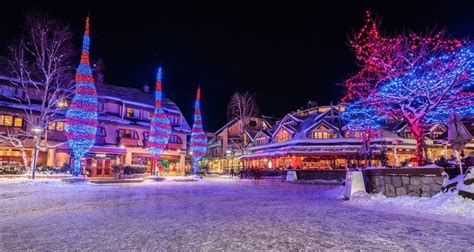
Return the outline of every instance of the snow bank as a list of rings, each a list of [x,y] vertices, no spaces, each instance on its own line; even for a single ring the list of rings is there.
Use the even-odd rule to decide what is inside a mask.
[[[376,210],[393,213],[404,214],[432,219],[440,219],[464,223],[468,221],[473,224],[474,218],[474,201],[458,196],[457,191],[453,192],[435,194],[432,198],[403,196],[392,198],[388,198],[381,194],[368,194],[364,192],[356,192],[347,203],[354,206],[360,206],[374,210]]]

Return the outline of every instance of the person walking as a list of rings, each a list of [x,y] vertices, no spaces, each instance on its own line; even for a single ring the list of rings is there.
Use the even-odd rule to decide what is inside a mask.
[[[235,174],[234,168],[232,166],[231,171],[231,177],[233,178]]]

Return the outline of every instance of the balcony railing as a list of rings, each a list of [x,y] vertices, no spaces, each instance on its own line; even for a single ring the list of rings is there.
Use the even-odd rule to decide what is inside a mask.
[[[181,143],[168,143],[166,147],[166,149],[174,150],[178,149],[179,150],[183,149],[183,144]],[[144,142],[144,147],[149,148],[150,146],[148,141],[146,140],[142,141]]]
[[[121,145],[129,147],[135,147],[140,146],[139,141],[139,139],[124,137],[118,137],[118,141],[119,145]]]

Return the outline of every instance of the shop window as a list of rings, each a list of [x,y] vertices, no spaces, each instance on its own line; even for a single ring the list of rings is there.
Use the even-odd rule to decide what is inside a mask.
[[[181,138],[177,135],[171,135],[169,141],[171,143],[177,143],[181,144],[182,143]]]

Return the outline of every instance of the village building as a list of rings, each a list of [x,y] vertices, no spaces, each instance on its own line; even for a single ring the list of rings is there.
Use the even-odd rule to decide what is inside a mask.
[[[289,113],[270,128],[263,128],[252,137],[247,152],[239,157],[241,163],[244,168],[285,169],[344,169],[348,167],[360,165],[364,158],[360,153],[363,141],[361,132],[349,132],[341,118],[341,114],[344,110],[344,105],[319,106],[315,105],[308,108]],[[369,150],[371,158],[369,165],[376,166],[402,167],[407,166],[416,166],[415,159],[416,142],[409,129],[404,122],[400,121],[387,120],[382,127],[371,140]],[[430,128],[425,134],[426,154],[429,159],[433,161],[443,156],[448,159],[452,153],[447,143],[447,125],[437,124]],[[466,146],[465,154],[474,153],[474,142]],[[464,122],[472,132],[474,122],[471,118]]]
[[[270,117],[263,116],[261,117],[251,117],[244,121],[239,118],[234,118],[225,125],[215,132],[213,133],[208,142],[208,149],[206,157],[203,161],[208,170],[209,173],[229,173],[233,167],[236,173],[243,168],[243,164],[240,160],[240,157],[248,152],[248,149],[254,141],[256,134],[262,130],[266,130],[272,127],[273,123],[273,119]]]
[[[118,163],[125,165],[146,165],[148,173],[152,171],[151,157],[147,149],[148,145],[147,140],[150,128],[150,120],[153,114],[155,100],[149,86],[140,89],[110,85],[104,83],[99,79],[96,84],[97,94],[99,102],[98,114],[99,125],[95,144],[90,151],[81,161],[83,171],[90,176],[113,176],[112,165]],[[159,164],[163,167],[166,174],[171,175],[183,175],[185,171],[185,162],[187,139],[191,132],[190,127],[177,105],[169,99],[163,98],[163,110],[168,114],[172,127],[172,133],[165,151],[160,159]],[[59,104],[58,116],[59,120],[50,123],[46,133],[46,139],[41,139],[56,147],[39,151],[38,166],[60,167],[71,161],[71,153],[65,135],[65,124],[63,120],[69,101],[65,101]],[[1,74],[0,79],[0,132],[3,134],[21,129],[27,132],[31,132],[32,126],[27,124],[21,116],[26,105],[22,105],[12,99],[13,95],[21,96],[25,95],[23,90],[11,84],[13,79]],[[4,166],[23,165],[21,151],[7,141],[1,141],[0,146],[0,165]],[[28,160],[30,164],[33,150],[32,140],[27,138],[24,142]],[[35,93],[32,89],[29,97],[34,97]],[[39,106],[33,104],[33,109],[39,110]],[[37,97],[36,101],[40,102],[40,97]]]

